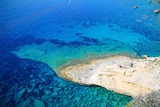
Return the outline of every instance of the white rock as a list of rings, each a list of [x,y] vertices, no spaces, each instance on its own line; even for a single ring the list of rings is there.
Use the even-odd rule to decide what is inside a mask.
[[[156,9],[152,12],[155,13],[157,13],[155,14],[160,13],[160,9]]]
[[[160,57],[152,58],[147,57],[147,59],[132,59],[128,57],[124,56],[116,56],[112,57],[103,59],[99,59],[96,61],[94,61],[89,64],[81,64],[73,66],[69,66],[64,68],[60,70],[61,75],[62,73],[63,78],[69,79],[71,81],[86,85],[90,85],[92,84],[101,86],[114,91],[118,93],[134,96],[138,96],[140,94],[145,94],[150,92],[156,89],[160,84],[160,76],[157,76],[158,73],[160,69]],[[92,67],[92,71],[88,69]],[[67,75],[65,74],[69,73],[72,75]],[[95,66],[92,65],[94,64]]]
[[[142,55],[142,58],[147,59],[149,57],[146,55]]]
[[[132,7],[135,9],[139,7],[137,6]]]

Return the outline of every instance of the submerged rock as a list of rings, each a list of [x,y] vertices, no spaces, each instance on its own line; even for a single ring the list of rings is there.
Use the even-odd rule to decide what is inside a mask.
[[[29,107],[30,103],[30,100],[28,99],[18,104],[17,107]]]
[[[123,103],[120,107],[121,107],[127,104],[132,98],[128,96],[121,95],[113,93],[101,87],[87,87],[75,84],[76,83],[69,82],[62,79],[57,76],[49,66],[43,63],[31,60],[21,59],[17,58],[20,60],[15,59],[15,56],[12,57],[7,54],[4,56],[8,59],[4,59],[1,55],[0,59],[0,63],[4,63],[4,60],[8,62],[8,64],[4,66],[1,65],[1,76],[3,77],[0,86],[0,107],[53,107],[71,107],[80,106],[84,107],[85,106],[89,107],[92,106],[87,103],[91,101],[94,107],[99,106],[99,103],[103,102],[110,107],[112,107],[112,102],[114,101],[108,101],[108,97],[114,96],[116,102],[121,102],[116,98],[120,98]],[[102,99],[103,97],[103,101],[97,103],[97,99]],[[30,69],[25,69],[28,67],[24,67],[26,63],[27,65]],[[97,92],[97,97],[93,92],[93,90]],[[2,76],[6,74],[5,78]],[[41,78],[45,78],[45,82],[43,79]],[[106,96],[109,94],[110,92],[110,96]],[[28,65],[29,62],[29,67]],[[31,76],[32,78],[29,77]]]
[[[23,89],[21,89],[16,95],[18,100],[19,99],[20,99],[26,90],[24,87]]]
[[[41,101],[37,99],[33,98],[34,99],[28,99],[18,104],[17,107],[45,107],[45,104]]]
[[[74,98],[70,95],[67,97],[70,99]]]
[[[42,101],[35,99],[33,104],[34,106],[32,107],[45,107],[45,105]]]

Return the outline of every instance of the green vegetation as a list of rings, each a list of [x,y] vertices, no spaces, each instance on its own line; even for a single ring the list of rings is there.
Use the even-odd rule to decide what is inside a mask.
[[[126,107],[160,107],[160,90],[156,91],[154,91],[150,93],[143,96],[141,95],[133,99],[133,101],[132,101],[129,103],[128,103]]]

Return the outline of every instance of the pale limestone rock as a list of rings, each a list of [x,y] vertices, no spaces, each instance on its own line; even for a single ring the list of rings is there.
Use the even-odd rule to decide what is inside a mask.
[[[90,64],[79,64],[74,66],[70,66],[62,68],[60,71],[62,77],[74,82],[85,85],[90,85],[92,84],[101,86],[106,88],[107,89],[112,90],[118,93],[129,95],[133,96],[134,97],[140,94],[145,94],[150,92],[154,90],[160,89],[160,57],[153,58],[141,59],[132,59],[128,57],[124,56],[115,56],[110,58],[98,59],[93,61],[92,60]]]
[[[142,55],[142,58],[147,59],[149,57],[146,55]]]
[[[152,12],[156,14],[159,13],[160,13],[160,9],[156,9]]]
[[[139,7],[137,6],[132,7],[135,9]]]

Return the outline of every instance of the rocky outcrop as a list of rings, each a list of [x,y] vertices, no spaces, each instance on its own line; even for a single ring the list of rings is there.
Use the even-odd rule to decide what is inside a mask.
[[[156,14],[159,13],[160,13],[160,9],[156,9],[152,12]]]
[[[68,79],[68,80],[76,82],[80,84],[87,85],[92,85],[92,84],[101,86],[114,91],[121,94],[130,95],[134,97],[140,94],[145,94],[149,93],[153,90],[155,90],[160,89],[160,57],[151,58],[139,59],[134,59],[124,56],[115,56],[111,57],[102,59],[97,59],[92,61],[88,64],[80,64],[72,66],[66,66],[60,69],[61,75],[64,78]]]
[[[139,7],[137,6],[132,7],[135,9]]]

